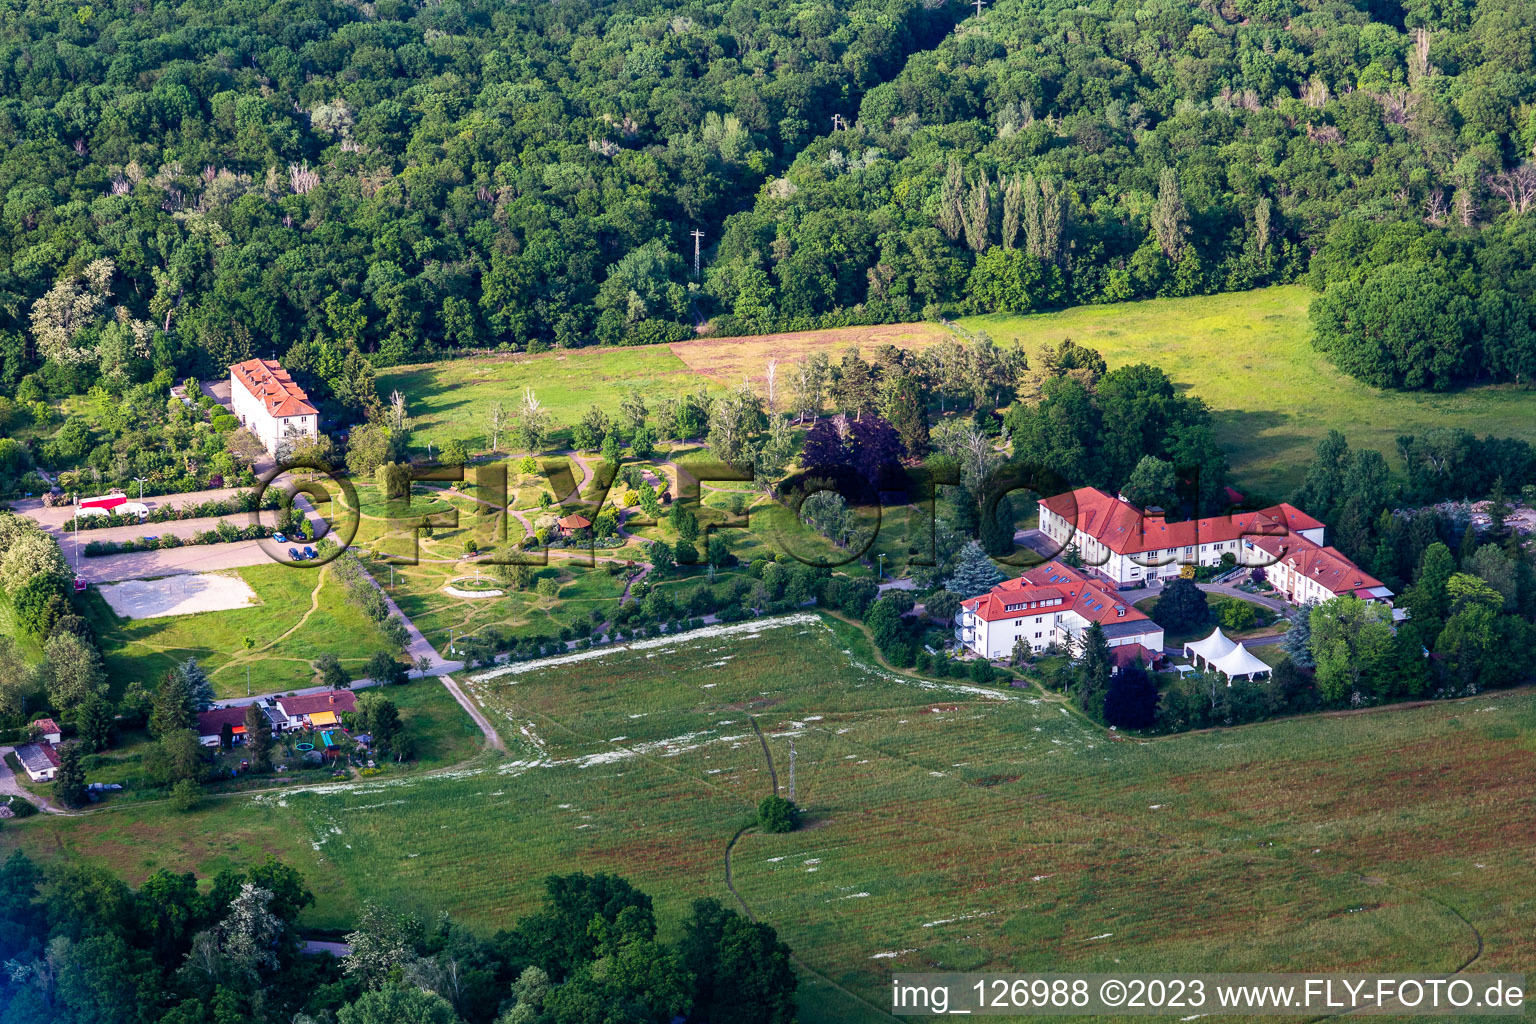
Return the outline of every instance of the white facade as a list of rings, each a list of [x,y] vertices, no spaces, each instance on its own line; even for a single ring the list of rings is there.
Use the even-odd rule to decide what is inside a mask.
[[[1017,617],[988,621],[975,610],[962,607],[956,617],[956,637],[969,649],[983,657],[994,660],[1010,657],[1018,640],[1025,640],[1033,652],[1040,653],[1052,644],[1069,651],[1077,651],[1083,634],[1091,621],[1057,600],[1055,606],[1021,612]],[[1152,651],[1162,651],[1165,631],[1151,619],[1142,618],[1124,623],[1107,622],[1102,624],[1109,647],[1138,644]]]
[[[315,438],[318,434],[318,412],[307,400],[307,395],[274,360],[249,360],[230,367],[230,391],[232,412],[243,426],[256,436],[269,453],[277,455],[283,445],[297,438]]]
[[[1075,546],[1082,563],[1119,586],[1139,586],[1145,582],[1178,578],[1183,565],[1215,566],[1221,564],[1224,555],[1232,554],[1238,565],[1262,567],[1272,562],[1272,557],[1234,534],[1240,531],[1235,519],[1227,517],[1211,520],[1210,539],[1167,547],[1119,552],[1066,518],[1041,503],[1039,511],[1040,530],[1066,550]],[[1319,525],[1297,529],[1295,534],[1319,546],[1324,544],[1324,528]],[[1147,526],[1163,524],[1162,517],[1145,517]]]

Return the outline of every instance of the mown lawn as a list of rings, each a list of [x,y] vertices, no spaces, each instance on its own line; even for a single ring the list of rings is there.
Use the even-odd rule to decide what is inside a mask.
[[[29,823],[0,832],[0,846],[105,863],[137,879],[159,866],[207,872],[275,852],[295,862],[321,897],[310,922],[345,927],[364,897],[429,914],[445,909],[486,933],[536,905],[545,873],[618,870],[655,896],[664,931],[673,930],[695,896],[737,900],[725,882],[726,847],[772,784],[765,743],[782,792],[788,788],[791,742],[805,828],[783,837],[746,832],[730,854],[733,883],[745,905],[776,928],[806,964],[802,1022],[874,1020],[894,970],[1267,970],[1452,971],[1483,948],[1476,969],[1522,971],[1536,960],[1536,856],[1528,783],[1536,769],[1536,694],[1524,690],[1417,708],[1305,718],[1156,740],[1118,740],[1088,726],[1056,700],[1029,690],[990,691],[899,676],[876,668],[859,635],[809,614],[727,635],[704,633],[501,676],[461,677],[491,714],[514,753],[449,775],[228,798],[186,817],[159,806],[126,804],[77,819]]]
[[[1472,388],[1444,394],[1377,391],[1341,373],[1311,348],[1307,308],[1314,293],[1302,286],[1284,286],[1216,296],[1081,307],[1044,315],[966,317],[964,326],[990,334],[999,344],[1019,340],[1033,357],[1044,343],[1057,344],[1066,338],[1101,351],[1111,368],[1140,361],[1160,366],[1178,384],[1210,403],[1238,486],[1284,497],[1301,483],[1316,444],[1330,428],[1342,430],[1354,446],[1376,448],[1397,465],[1395,438],[1434,426],[1463,427],[1476,433],[1536,440],[1536,399],[1529,390],[1506,386]]]
[[[370,655],[388,646],[369,618],[348,600],[344,589],[328,569],[301,569],[273,563],[234,570],[253,588],[260,603],[252,607],[189,615],[129,620],[119,618],[93,590],[86,596],[87,615],[99,638],[114,696],[135,680],[153,689],[171,667],[194,655],[210,676],[220,697],[246,693],[248,665],[250,692],[265,693],[313,685],[312,661],[325,651],[335,654],[344,666],[358,676]],[[249,653],[243,642],[247,636],[256,641]]]

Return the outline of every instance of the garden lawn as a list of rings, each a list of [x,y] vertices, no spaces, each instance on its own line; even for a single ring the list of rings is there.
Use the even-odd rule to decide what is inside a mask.
[[[135,680],[153,689],[170,668],[194,655],[209,674],[220,697],[246,694],[246,666],[249,671],[251,693],[276,692],[315,684],[311,663],[323,652],[332,652],[351,673],[359,676],[370,655],[389,646],[368,617],[348,600],[344,589],[328,569],[301,569],[275,563],[234,570],[255,590],[259,603],[249,608],[138,620],[120,620],[94,591],[87,593],[87,615],[100,640],[114,697]],[[254,650],[246,652],[245,637],[255,640]]]
[[[966,318],[963,326],[988,333],[1001,345],[1020,340],[1033,359],[1043,345],[1069,339],[1102,352],[1111,368],[1140,361],[1161,367],[1175,382],[1210,405],[1238,487],[1284,497],[1300,485],[1316,444],[1331,429],[1342,430],[1353,446],[1379,449],[1400,471],[1394,438],[1436,426],[1463,427],[1476,433],[1536,440],[1536,404],[1529,390],[1508,386],[1488,386],[1443,393],[1377,391],[1341,373],[1311,348],[1307,308],[1314,293],[1302,286],[1284,286],[1216,296],[1079,307],[1056,313],[1016,316],[1000,315]]]
[[[692,898],[711,895],[771,923],[803,962],[802,1022],[876,1020],[893,971],[1225,971],[1252,970],[1453,971],[1477,955],[1476,970],[1526,971],[1536,959],[1536,824],[1529,812],[1529,780],[1536,771],[1536,694],[1524,690],[1414,708],[1315,716],[1156,740],[1118,739],[1087,724],[1054,696],[922,680],[879,670],[857,630],[810,614],[724,627],[499,675],[461,673],[513,751],[454,773],[224,798],[215,809],[174,816],[162,805],[122,805],[79,818],[32,822],[0,832],[0,845],[110,865],[136,881],[159,865],[204,873],[278,852],[304,871],[320,901],[306,918],[317,926],[346,927],[366,897],[429,915],[443,909],[488,934],[538,905],[546,873],[618,871],[655,896],[663,933],[673,935]],[[791,835],[741,834],[763,794],[788,787],[791,740],[804,827]]]

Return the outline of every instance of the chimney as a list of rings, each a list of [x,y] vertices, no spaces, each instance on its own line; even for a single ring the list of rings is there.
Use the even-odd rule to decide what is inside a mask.
[[[1165,525],[1165,513],[1164,509],[1158,506],[1149,506],[1144,511],[1144,518],[1146,525],[1160,528]]]

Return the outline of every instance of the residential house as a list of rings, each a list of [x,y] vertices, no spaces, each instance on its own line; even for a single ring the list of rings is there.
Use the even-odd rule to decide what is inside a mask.
[[[200,743],[205,746],[216,747],[221,746],[224,726],[230,726],[235,743],[243,743],[246,732],[244,707],[230,707],[201,712],[197,716],[197,730]]]
[[[230,395],[232,412],[247,429],[260,440],[269,453],[278,456],[282,447],[296,438],[315,438],[318,434],[318,411],[308,400],[306,392],[296,384],[276,360],[250,359],[230,367]]]
[[[358,709],[355,695],[350,690],[333,690],[327,692],[294,697],[279,698],[277,706],[284,716],[288,728],[316,727],[329,727],[340,724],[339,714],[346,712],[354,712]]]
[[[55,745],[59,744],[62,740],[61,728],[56,721],[50,718],[42,718],[31,723],[31,728],[37,739]]]
[[[1165,635],[1162,627],[1087,575],[1054,560],[994,587],[989,593],[964,601],[956,617],[956,636],[967,648],[989,660],[1010,657],[1017,642],[1023,640],[1034,653],[1053,645],[1076,650],[1086,629],[1093,623],[1099,623],[1112,649],[1135,644],[1148,651],[1161,651]]]

